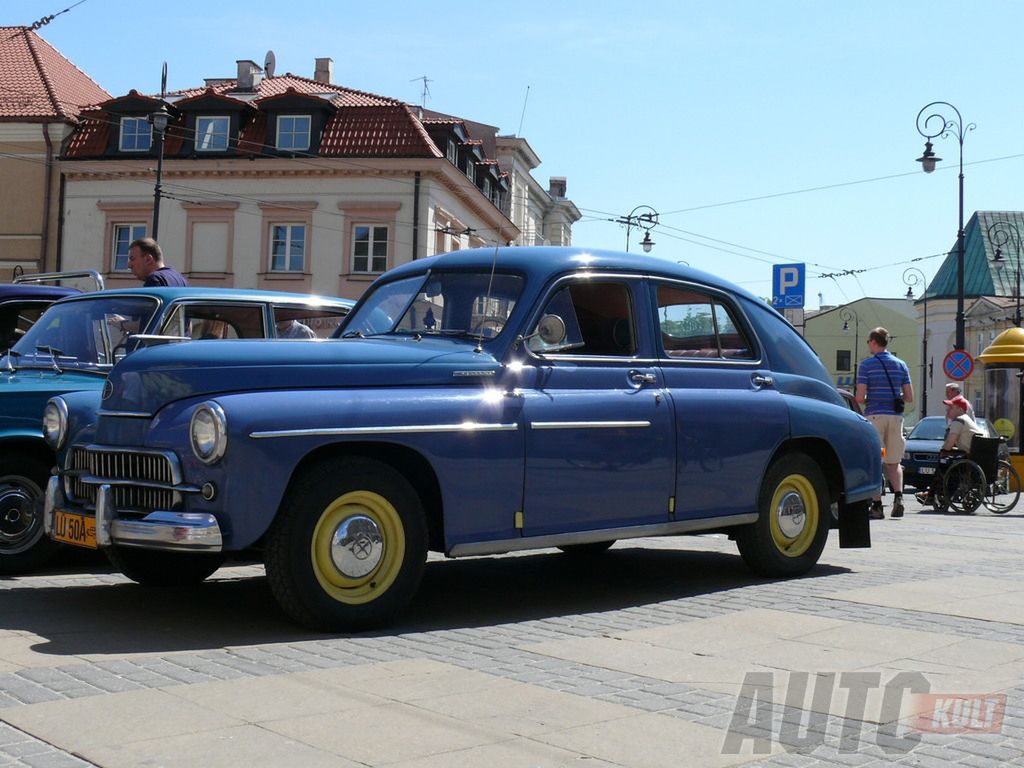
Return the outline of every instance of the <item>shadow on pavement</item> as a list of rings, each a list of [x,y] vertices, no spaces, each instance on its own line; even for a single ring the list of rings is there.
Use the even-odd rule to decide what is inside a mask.
[[[423,631],[488,626],[617,609],[722,592],[764,582],[749,571],[737,555],[714,552],[620,546],[590,558],[547,552],[509,557],[428,562],[423,583],[411,606],[390,626],[363,636],[384,636]],[[46,639],[31,648],[36,653],[61,656],[96,654],[161,653],[215,649],[231,646],[292,642],[326,637],[293,624],[277,606],[264,576],[216,579],[186,589],[159,589],[124,583],[13,588],[0,591],[0,632],[30,633]],[[844,573],[848,570],[819,564],[810,574],[815,577]]]

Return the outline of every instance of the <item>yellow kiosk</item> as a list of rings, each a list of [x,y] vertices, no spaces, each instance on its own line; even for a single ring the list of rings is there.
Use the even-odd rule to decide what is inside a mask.
[[[1024,456],[1021,451],[1021,431],[1024,418],[1022,411],[1022,378],[1024,374],[1024,328],[1012,327],[1003,332],[977,357],[985,367],[985,386],[982,413],[999,433],[1006,437],[1011,454],[1010,460],[1019,475],[1024,476]]]

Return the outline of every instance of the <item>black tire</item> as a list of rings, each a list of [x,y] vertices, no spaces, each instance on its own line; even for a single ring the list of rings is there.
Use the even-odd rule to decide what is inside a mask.
[[[943,483],[943,495],[947,499],[950,509],[959,514],[972,514],[982,505],[983,497],[987,482],[983,471],[979,465],[970,459],[962,458],[951,463],[945,472]]]
[[[219,569],[225,559],[225,555],[219,552],[209,553],[174,552],[126,547],[121,547],[114,545],[103,550],[113,567],[132,580],[142,585],[154,587],[181,587],[199,584]]]
[[[607,540],[609,541],[592,542],[588,543],[563,545],[557,548],[565,554],[576,557],[592,557],[606,552],[615,542],[615,540]]]
[[[312,629],[335,632],[365,629],[384,624],[408,605],[419,586],[424,571],[428,546],[428,532],[423,506],[414,488],[400,472],[379,461],[360,458],[342,457],[318,463],[294,478],[266,540],[265,565],[271,590],[284,611],[297,622]]]
[[[817,563],[827,539],[830,522],[830,502],[824,477],[818,465],[805,454],[783,455],[770,466],[763,480],[759,500],[759,517],[756,522],[741,528],[736,535],[737,546],[745,563],[758,574],[769,577],[790,577],[804,574]]]
[[[0,456],[0,573],[7,574],[28,573],[46,564],[61,547],[45,536],[43,528],[43,502],[44,490],[50,475],[50,466],[47,462],[28,456]]]
[[[990,482],[983,501],[984,507],[995,514],[1004,514],[1015,507],[1020,497],[1022,485],[1020,477],[1010,462],[1003,460],[998,460],[996,477]]]

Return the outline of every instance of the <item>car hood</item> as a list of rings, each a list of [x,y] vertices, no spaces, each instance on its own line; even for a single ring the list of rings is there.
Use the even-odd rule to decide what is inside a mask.
[[[20,368],[13,373],[5,370],[0,371],[0,397],[7,397],[15,394],[36,393],[47,395],[84,389],[100,389],[103,385],[105,377],[101,372],[87,373],[72,369],[66,369],[59,373],[52,369]]]
[[[445,385],[463,383],[471,385],[496,377],[501,366],[492,355],[466,340],[403,337],[337,339],[324,342],[296,341],[200,341],[141,350],[124,359],[113,369],[104,392],[103,409],[154,413],[165,404],[184,398],[221,394],[240,390]]]
[[[905,452],[925,452],[938,453],[943,443],[942,439],[907,439]]]

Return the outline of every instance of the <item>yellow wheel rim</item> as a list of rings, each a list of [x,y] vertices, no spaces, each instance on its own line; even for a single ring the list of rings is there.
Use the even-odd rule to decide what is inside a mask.
[[[776,488],[772,498],[770,513],[770,521],[772,540],[779,552],[788,557],[798,557],[807,552],[814,540],[819,524],[820,512],[817,496],[813,485],[804,475],[792,474],[783,479]]]
[[[323,511],[313,533],[311,544],[311,559],[314,573],[321,586],[332,599],[349,604],[361,604],[371,602],[384,594],[397,578],[405,557],[404,529],[399,514],[392,504],[379,494],[368,491],[353,491],[338,498]]]

